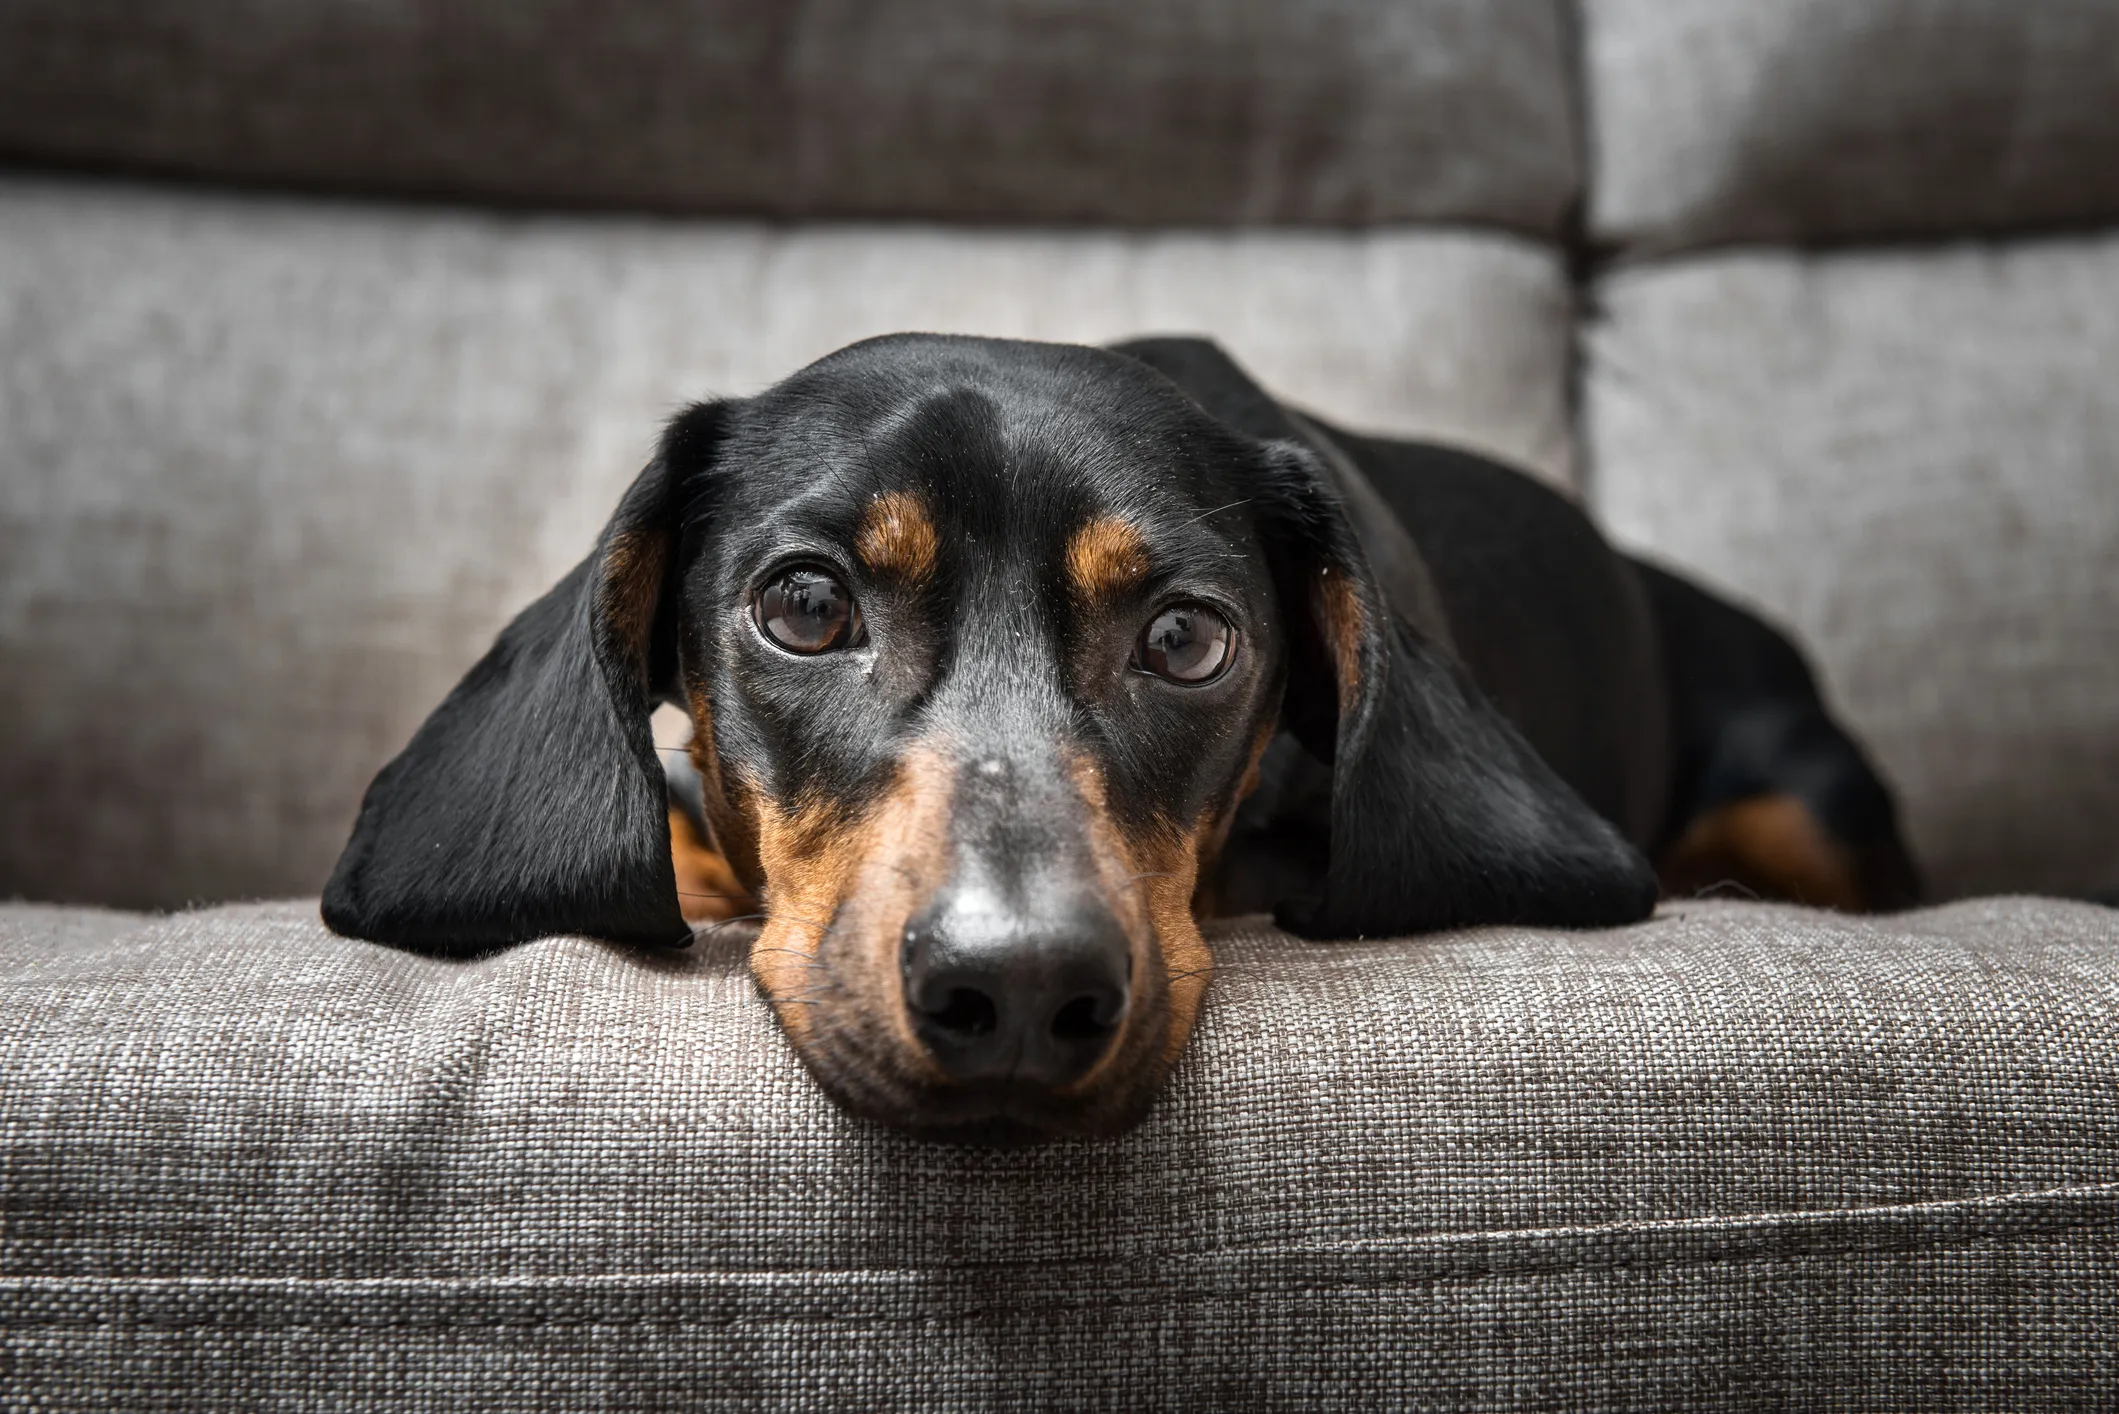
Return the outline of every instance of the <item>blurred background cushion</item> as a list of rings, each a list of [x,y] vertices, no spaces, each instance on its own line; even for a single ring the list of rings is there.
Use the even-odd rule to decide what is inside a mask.
[[[1736,592],[1794,630],[1907,805],[1913,843],[1937,891],[2111,889],[2119,880],[2119,322],[2119,235],[2007,245],[1809,256],[1762,253],[1695,258],[1607,278],[1597,296],[1606,317],[1590,334],[1586,413],[1595,498],[1616,536]]]
[[[1596,164],[1590,208],[1593,235],[1625,246],[1660,250],[1740,240],[1837,238],[2002,230],[2119,219],[2119,4],[2087,0],[1583,0],[1587,75]]]
[[[0,152],[45,161],[362,190],[776,216],[896,216],[980,220],[1094,220],[1127,224],[1453,220],[1553,233],[1581,188],[1562,6],[1551,0],[981,0],[651,0],[619,6],[575,0],[16,0],[0,8]]]
[[[37,686],[0,695],[0,799],[31,804],[0,812],[0,893],[144,906],[319,889],[368,780],[512,616],[584,555],[669,414],[694,397],[753,392],[849,341],[907,327],[1095,342],[1148,331],[1211,331],[1276,390],[1354,426],[1423,434],[1483,448],[1564,481],[1572,454],[1567,399],[1570,300],[1557,258],[1516,239],[1441,233],[1054,234],[497,217],[19,181],[0,185],[0,518],[0,680]]]

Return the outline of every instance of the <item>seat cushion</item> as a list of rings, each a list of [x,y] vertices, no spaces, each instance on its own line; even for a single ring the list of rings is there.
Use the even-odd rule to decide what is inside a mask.
[[[1597,502],[1616,535],[1767,611],[1811,649],[1829,690],[1901,791],[1916,851],[1942,894],[2015,889],[2074,892],[2119,887],[2119,408],[2112,394],[2119,335],[2119,235],[1980,248],[1806,256],[1769,252],[1698,258],[1618,275],[1598,291],[1607,318],[1591,333],[1586,405]]]
[[[0,9],[0,151],[39,160],[339,188],[754,215],[1094,221],[1130,224],[1334,223],[1448,219],[1553,234],[1581,185],[1561,6],[1546,0],[1024,0],[896,0],[634,0],[620,9],[591,0],[277,0],[16,0]]]
[[[142,906],[317,889],[330,869],[367,782],[516,611],[583,556],[667,417],[690,398],[753,392],[855,338],[908,328],[1097,341],[1154,331],[1211,331],[1277,389],[1341,421],[1474,444],[1564,479],[1572,451],[1566,408],[1569,297],[1552,254],[1511,238],[1429,233],[1182,235],[948,233],[909,227],[819,228],[483,217],[16,181],[0,191],[0,650],[0,893]]]
[[[2119,219],[2119,8],[2104,0],[1754,0],[1585,0],[1583,18],[1593,150],[1598,154],[1589,213],[1593,234],[1626,247],[1667,251],[1709,243],[1996,231]]]
[[[1744,904],[1688,904],[1612,933],[1490,929],[1397,942],[1309,945],[1250,922],[1216,929],[1217,976],[1193,1046],[1147,1122],[1121,1139],[999,1151],[932,1146],[847,1119],[808,1081],[749,982],[735,929],[668,956],[555,938],[470,962],[441,962],[327,935],[309,903],[240,906],[157,919],[0,907],[0,1318],[15,1388],[33,1407],[155,1410],[281,1402],[348,1409],[1229,1407],[2084,1408],[2119,1400],[2119,911],[2048,902],[1991,900],[1875,921]]]

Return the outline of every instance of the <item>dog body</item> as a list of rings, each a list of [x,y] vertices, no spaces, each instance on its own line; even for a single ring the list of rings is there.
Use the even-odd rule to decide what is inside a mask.
[[[844,349],[754,399],[699,405],[677,418],[588,561],[518,619],[375,782],[323,903],[335,930],[412,947],[465,952],[561,931],[658,944],[688,940],[687,921],[763,913],[752,966],[791,1040],[825,1088],[858,1113],[932,1133],[982,1137],[1117,1130],[1143,1113],[1189,1033],[1212,967],[1197,917],[1268,908],[1299,934],[1342,939],[1488,922],[1600,927],[1646,917],[1659,893],[1651,852],[1679,884],[1733,879],[1761,892],[1850,907],[1907,902],[1914,887],[1883,786],[1824,710],[1798,654],[1757,620],[1611,550],[1573,504],[1516,473],[1457,451],[1347,435],[1279,407],[1210,343],[1155,339],[1111,349],[900,335]],[[674,810],[646,720],[660,700],[680,703],[694,722],[691,808]]]

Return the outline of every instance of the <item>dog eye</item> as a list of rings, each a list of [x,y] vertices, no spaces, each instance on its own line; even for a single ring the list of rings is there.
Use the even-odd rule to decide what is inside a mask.
[[[1135,651],[1134,664],[1142,670],[1179,683],[1196,684],[1208,681],[1221,674],[1232,656],[1234,633],[1229,624],[1215,611],[1199,604],[1178,604],[1163,609],[1146,625]]]
[[[859,630],[859,613],[852,595],[841,581],[824,570],[807,566],[788,569],[764,586],[756,596],[754,613],[760,629],[775,644],[794,653],[818,654],[849,646]]]

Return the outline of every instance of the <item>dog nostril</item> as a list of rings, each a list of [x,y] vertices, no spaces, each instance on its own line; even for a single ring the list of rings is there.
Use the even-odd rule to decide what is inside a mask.
[[[997,1008],[989,996],[974,989],[960,987],[949,990],[940,1009],[923,1011],[924,1018],[937,1027],[965,1038],[985,1036],[994,1031],[998,1020]]]
[[[1104,1020],[1099,1014],[1102,1004],[1101,999],[1090,994],[1074,998],[1063,1004],[1053,1015],[1050,1027],[1053,1037],[1065,1041],[1079,1041],[1092,1040],[1107,1036],[1115,1030],[1115,1025]]]
[[[1130,950],[1115,917],[1076,901],[1073,908],[1026,916],[973,893],[960,900],[946,894],[926,915],[907,921],[901,949],[902,996],[912,1031],[942,1079],[956,1083],[1056,1090],[1083,1078],[1112,1050],[1128,1016]]]

